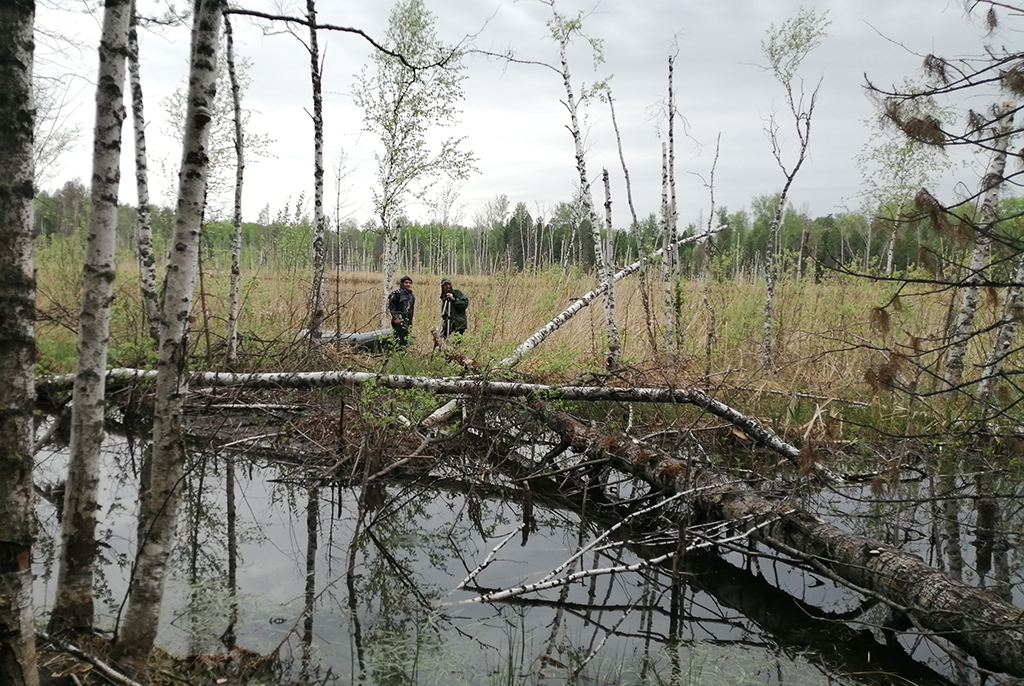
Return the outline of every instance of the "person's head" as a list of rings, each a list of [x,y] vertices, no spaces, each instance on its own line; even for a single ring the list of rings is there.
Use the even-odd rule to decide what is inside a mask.
[[[399,286],[404,289],[408,289],[411,290],[413,284],[413,280],[408,276],[402,276],[399,282]]]
[[[452,282],[449,278],[445,278],[441,280],[440,286],[443,293],[444,292],[452,290]]]

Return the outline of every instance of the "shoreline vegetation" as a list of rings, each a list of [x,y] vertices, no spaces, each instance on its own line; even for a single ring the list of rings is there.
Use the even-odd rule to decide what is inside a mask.
[[[949,409],[926,400],[915,404],[895,389],[913,389],[925,399],[931,385],[938,389],[936,369],[941,362],[941,324],[948,314],[948,295],[941,293],[912,294],[898,284],[830,272],[817,284],[812,278],[780,280],[776,316],[775,369],[764,369],[761,358],[763,281],[682,280],[679,287],[677,353],[665,354],[660,293],[647,293],[651,311],[646,313],[637,278],[626,279],[615,286],[622,342],[622,368],[612,375],[603,369],[605,339],[601,306],[586,307],[513,368],[514,379],[547,384],[586,384],[598,378],[608,385],[665,388],[699,387],[750,415],[765,418],[779,434],[801,429],[813,417],[831,422],[848,438],[868,426],[881,435],[924,435],[935,422],[947,422]],[[374,356],[343,344],[324,344],[311,354],[297,335],[304,328],[308,285],[302,272],[266,268],[243,275],[239,362],[231,370],[224,365],[227,273],[208,269],[197,292],[190,333],[190,367],[197,371],[286,372],[345,370],[430,376],[460,373],[435,353],[430,331],[440,323],[439,275],[412,272],[418,301],[412,343],[405,355]],[[449,275],[470,298],[469,329],[458,348],[484,369],[491,369],[529,335],[594,285],[593,276],[551,271],[539,274]],[[38,378],[73,372],[78,279],[58,262],[39,261]],[[120,268],[116,282],[108,367],[151,368],[155,357],[141,309],[136,270],[128,263]],[[325,330],[353,333],[378,330],[381,283],[376,272],[327,272]],[[893,300],[897,291],[903,306],[880,322],[878,307]],[[977,327],[980,331],[996,317],[992,307],[979,310]]]

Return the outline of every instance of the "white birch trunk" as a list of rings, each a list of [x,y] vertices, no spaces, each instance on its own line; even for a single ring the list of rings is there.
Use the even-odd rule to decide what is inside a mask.
[[[507,357],[497,364],[501,367],[510,367],[518,363],[524,355],[538,345],[580,310],[602,294],[606,287],[602,284],[575,301],[547,324],[532,335],[518,347]],[[670,243],[664,247],[640,259],[624,268],[612,276],[612,283],[618,281],[639,269],[647,262],[657,257],[673,252],[681,245],[699,240],[720,230],[720,228],[701,236],[694,236]]]
[[[242,247],[242,201],[245,164],[244,147],[243,118],[240,99],[241,95],[235,66],[232,28],[228,16],[224,16],[224,24],[226,39],[226,55],[228,71],[232,92],[235,138],[234,143],[236,162],[230,283],[229,289],[225,363],[230,368],[238,363],[238,327],[240,307],[241,259]]]
[[[158,341],[159,306],[156,285],[156,257],[154,251],[148,182],[148,159],[146,146],[144,105],[140,71],[137,26],[137,17],[133,9],[128,38],[128,66],[132,100],[132,115],[135,150],[135,172],[137,199],[137,259],[140,275],[140,290],[144,311],[154,343]]]
[[[614,286],[612,267],[609,249],[603,249],[599,263],[602,285],[606,290],[604,305],[608,343],[608,353],[606,361],[606,368],[611,372],[619,367],[621,359],[622,346],[617,327],[615,315]],[[603,169],[603,180],[605,196],[605,230],[608,237],[612,236],[612,205],[609,175],[607,169]],[[595,230],[595,245],[599,245],[601,241],[600,231]]]
[[[996,333],[982,373],[982,378],[977,391],[978,400],[984,404],[988,401],[995,381],[1001,373],[1005,360],[1015,336],[1024,308],[1024,287],[1013,285],[1007,296],[996,329]],[[1013,282],[1019,284],[1024,283],[1024,254],[1020,254],[1012,278]]]
[[[891,227],[886,249],[886,262],[885,271],[886,275],[890,276],[893,274],[894,266],[894,256],[897,233],[898,222],[894,219]]]
[[[606,362],[607,368],[612,369],[618,366],[621,355],[621,343],[615,319],[614,284],[611,278],[613,271],[610,258],[604,248],[600,229],[602,223],[599,219],[595,210],[588,177],[582,131],[579,122],[578,111],[579,103],[572,85],[567,53],[571,31],[563,29],[559,42],[560,73],[567,98],[565,105],[570,117],[570,132],[573,139],[576,165],[580,186],[581,218],[590,222],[595,254],[595,259],[600,281],[605,288],[604,310],[608,351]],[[558,21],[559,17],[552,2],[553,21]],[[524,250],[524,262],[527,255]]]
[[[0,2],[0,93],[0,121],[5,122],[0,138],[0,249],[0,599],[0,682],[5,686],[35,686],[39,685],[33,622],[33,576],[31,568],[34,528],[32,467],[35,341],[35,291],[33,253],[33,133],[35,112],[32,97],[34,1]]]
[[[668,154],[667,144],[662,144],[662,215],[661,219],[662,229],[662,251],[664,255],[662,261],[662,287],[666,352],[673,353],[676,349],[676,340],[673,291],[676,272],[676,250],[668,246],[675,246],[676,235],[674,231],[675,225],[672,219],[673,211],[669,202]]]
[[[313,254],[313,270],[310,297],[308,330],[310,347],[320,338],[321,327],[325,314],[325,296],[324,277],[326,261],[325,242],[325,216],[323,204],[324,188],[322,91],[316,20],[315,0],[307,0],[307,17],[309,24],[309,45],[313,108],[314,142],[314,230],[312,250]]]
[[[185,449],[181,431],[183,405],[187,389],[187,331],[198,272],[198,262],[207,173],[207,147],[212,109],[216,91],[216,65],[224,0],[199,0],[195,7],[189,85],[175,227],[161,306],[160,346],[157,368],[151,461],[144,471],[140,499],[140,537],[127,609],[114,648],[114,657],[137,667],[143,666],[153,646],[158,626],[168,559],[174,538],[185,458]]]
[[[668,220],[670,240],[675,241],[679,233],[677,204],[674,169],[674,130],[675,108],[673,79],[674,75],[674,56],[670,55],[668,59],[668,71],[667,154],[666,171],[668,187]],[[677,247],[671,251],[670,271],[668,297],[670,302],[671,322],[670,328],[672,339],[667,352],[677,352],[679,343],[682,337],[681,324],[681,313],[676,292],[680,277],[679,252]]]
[[[980,228],[977,232],[971,261],[962,294],[962,300],[950,333],[950,344],[943,384],[943,390],[951,390],[960,384],[963,374],[968,345],[973,336],[973,323],[978,304],[979,286],[990,257],[992,243],[990,234],[997,220],[996,207],[998,203],[1004,176],[1007,146],[1012,133],[1013,113],[1005,105],[997,108],[992,155],[987,172],[982,181],[982,195],[978,211]]]
[[[388,295],[394,288],[394,282],[397,265],[399,233],[397,222],[382,214],[383,234],[382,274],[383,278],[382,287],[380,329],[391,328],[391,316],[388,310]]]
[[[775,369],[775,354],[773,342],[773,326],[777,269],[777,247],[781,224],[788,193],[789,183],[787,182],[776,206],[772,220],[769,226],[765,254],[765,270],[766,294],[763,318],[762,355],[764,367],[770,370]]]
[[[91,200],[92,206],[86,243],[71,424],[70,457],[65,492],[61,534],[62,539],[56,593],[49,625],[51,634],[66,630],[87,631],[93,626],[93,578],[97,546],[95,536],[99,473],[99,456],[104,434],[105,406],[105,380],[113,286],[116,271],[115,252],[122,124],[125,116],[124,95],[131,0],[108,0],[104,9],[96,98]]]
[[[752,418],[713,398],[698,388],[658,388],[595,386],[559,386],[462,378],[444,378],[345,371],[322,371],[315,372],[253,373],[197,372],[190,375],[187,382],[190,387],[240,387],[257,389],[356,387],[370,383],[397,390],[419,389],[444,394],[497,397],[542,397],[546,399],[657,403],[692,404],[742,429],[747,436],[761,445],[785,457],[796,466],[800,466],[800,449],[784,441]],[[142,383],[158,380],[159,371],[126,368],[108,370],[107,377],[110,383]],[[58,387],[60,380],[56,380],[47,387]]]

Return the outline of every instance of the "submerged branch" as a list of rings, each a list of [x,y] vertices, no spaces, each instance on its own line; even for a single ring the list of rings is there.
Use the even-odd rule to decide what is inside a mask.
[[[133,680],[113,668],[97,657],[88,653],[71,643],[61,640],[42,631],[37,631],[37,635],[45,641],[61,651],[69,654],[76,658],[92,665],[104,678],[112,683],[122,686],[143,686],[138,682]]]
[[[865,589],[897,610],[906,610],[912,622],[927,631],[943,637],[974,655],[985,667],[1017,676],[1024,676],[1024,611],[981,589],[973,588],[932,567],[919,557],[896,548],[841,529],[800,508],[772,502],[747,489],[727,481],[708,465],[679,459],[635,439],[598,431],[538,401],[532,404],[548,425],[583,456],[609,458],[617,467],[668,493],[693,490],[695,503],[706,517],[722,522],[751,518],[770,522],[766,526],[751,533],[751,538],[786,554],[795,554],[823,565],[853,589]]]

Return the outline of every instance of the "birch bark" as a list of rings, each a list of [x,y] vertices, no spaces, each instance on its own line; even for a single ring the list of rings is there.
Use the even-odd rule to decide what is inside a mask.
[[[667,144],[664,173],[667,184],[667,240],[674,242],[679,234],[677,204],[674,170],[674,121],[675,117],[674,82],[674,55],[668,57],[668,81]],[[667,253],[665,290],[666,304],[666,348],[668,352],[676,352],[682,335],[680,305],[677,301],[676,292],[680,276],[678,248]]]
[[[783,88],[785,99],[797,138],[797,155],[790,166],[783,160],[783,143],[780,138],[778,123],[774,114],[770,116],[766,130],[772,149],[772,153],[784,177],[784,183],[769,230],[765,254],[766,293],[762,342],[762,359],[765,367],[772,370],[776,366],[773,325],[781,224],[790,189],[809,152],[812,117],[821,81],[806,97],[798,72],[800,65],[809,53],[819,45],[830,22],[825,15],[817,16],[814,11],[801,9],[797,15],[787,20],[777,27],[773,24],[761,46],[773,75]]]
[[[989,261],[992,246],[991,233],[998,219],[996,211],[1004,178],[1008,145],[1013,127],[1013,107],[1005,105],[996,107],[991,157],[986,175],[982,181],[982,195],[978,210],[980,227],[977,231],[969,270],[964,282],[961,304],[950,332],[950,346],[947,358],[946,372],[943,378],[943,390],[950,390],[958,386],[962,378],[968,345],[973,336],[973,324],[978,305],[979,285]]]
[[[127,609],[113,651],[115,657],[136,668],[143,667],[155,641],[169,556],[176,526],[185,456],[181,427],[184,398],[187,392],[187,353],[186,338],[197,277],[201,225],[205,203],[208,140],[216,89],[216,70],[222,14],[226,6],[225,0],[197,0],[194,11],[189,88],[174,234],[161,305],[160,344],[157,371],[151,459],[144,473],[140,496],[140,536]]]
[[[128,37],[128,67],[132,101],[132,115],[135,150],[135,172],[137,199],[137,258],[140,274],[140,288],[144,311],[154,343],[158,342],[159,306],[156,284],[156,258],[154,250],[148,183],[148,161],[145,130],[146,125],[139,59],[139,51],[137,29],[137,16],[133,8]]]
[[[982,373],[982,378],[977,391],[978,400],[984,404],[988,401],[995,381],[999,377],[1013,341],[1024,309],[1024,287],[1013,286],[1006,297],[1000,317],[997,323],[996,333]],[[1018,285],[1024,283],[1024,252],[1018,258],[1017,265],[1011,280]]]
[[[320,60],[316,22],[316,13],[315,0],[307,0],[307,16],[309,23],[309,45],[313,108],[314,144],[314,206],[313,271],[310,297],[308,330],[310,346],[314,345],[319,338],[325,310],[324,302],[325,298],[324,277],[326,260],[325,243],[325,216],[323,204],[324,188],[322,90]]]
[[[664,329],[666,352],[673,353],[676,349],[676,343],[675,318],[673,314],[673,291],[677,270],[676,251],[673,247],[676,243],[675,223],[673,219],[674,212],[669,201],[668,155],[667,144],[662,143],[662,195],[661,199],[662,261],[662,287],[664,322]]]
[[[236,168],[234,198],[231,272],[229,284],[227,346],[225,362],[229,368],[234,366],[238,359],[238,327],[240,304],[240,287],[242,240],[242,201],[245,161],[244,151],[243,116],[241,105],[241,90],[235,66],[233,34],[229,17],[224,15],[224,25],[226,40],[226,55],[228,72],[232,91]]]
[[[105,406],[105,380],[113,286],[116,271],[115,252],[122,124],[125,117],[124,92],[131,0],[109,0],[105,4],[101,42],[99,48],[99,71],[96,97],[91,199],[92,205],[86,242],[71,423],[70,459],[66,484],[61,533],[62,540],[55,600],[49,623],[49,632],[90,630],[93,623],[93,581],[97,544],[95,539],[100,450],[104,434]]]
[[[615,290],[613,276],[610,246],[603,246],[600,262],[601,276],[601,283],[606,289],[604,305],[608,343],[608,352],[606,360],[606,368],[611,371],[620,367],[622,346],[617,327],[615,315],[614,294]],[[612,205],[609,174],[606,168],[602,172],[605,197],[605,234],[610,240],[613,231],[612,220]],[[601,238],[600,231],[595,230],[595,245],[601,244]]]
[[[33,367],[35,356],[35,292],[33,250],[33,132],[35,116],[32,91],[34,0],[15,0],[0,4],[0,94],[0,121],[6,123],[0,136],[0,244],[0,637],[0,686],[35,686],[39,685],[33,619],[31,558],[34,538],[32,471],[33,420],[31,412],[35,397]]]
[[[572,83],[567,54],[567,49],[573,34],[579,32],[581,23],[579,18],[569,20],[557,12],[554,0],[547,0],[552,12],[551,29],[553,38],[558,41],[560,73],[566,94],[565,106],[570,118],[570,132],[573,139],[576,165],[579,178],[579,199],[581,206],[581,218],[590,222],[596,262],[600,282],[604,288],[604,311],[606,323],[607,351],[606,365],[609,370],[618,366],[621,355],[621,343],[615,319],[615,293],[611,260],[604,247],[601,235],[601,222],[596,213],[588,177],[582,132],[579,121],[579,100]],[[590,41],[595,50],[595,61],[601,61],[601,56],[595,41]]]

